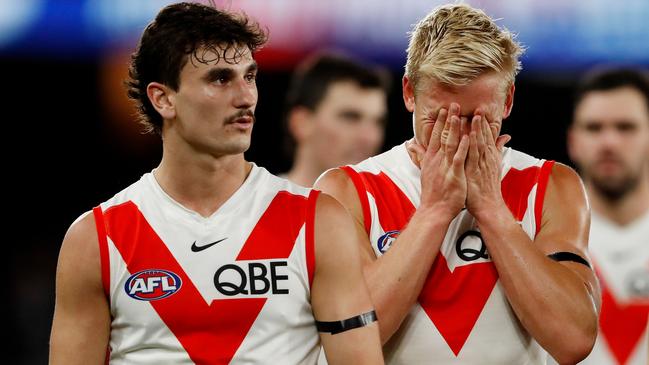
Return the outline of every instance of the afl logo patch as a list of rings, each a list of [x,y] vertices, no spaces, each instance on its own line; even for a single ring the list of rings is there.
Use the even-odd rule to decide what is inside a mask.
[[[392,244],[396,239],[401,231],[396,230],[392,230],[387,232],[381,236],[379,238],[377,242],[377,247],[379,251],[383,254],[385,254]]]
[[[138,272],[130,276],[127,280],[124,287],[127,294],[131,297],[138,300],[149,301],[159,300],[170,296],[176,293],[181,288],[182,282],[179,276],[170,271],[158,269],[151,269]]]

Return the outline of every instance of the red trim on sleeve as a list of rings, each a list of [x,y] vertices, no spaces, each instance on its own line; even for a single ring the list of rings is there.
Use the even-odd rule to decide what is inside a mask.
[[[366,190],[362,178],[359,173],[349,166],[342,166],[341,169],[346,172],[351,179],[355,187],[362,207],[363,215],[363,222],[365,230],[369,237],[371,226],[371,217],[369,203]]]
[[[308,198],[307,207],[305,234],[305,246],[306,261],[309,283],[309,287],[311,287],[313,280],[315,269],[315,242],[314,238],[315,224],[315,212],[316,204],[320,191],[316,190],[311,190]]]
[[[98,236],[99,248],[101,267],[101,272],[103,288],[106,296],[110,303],[109,289],[110,287],[110,261],[108,251],[108,247],[107,238],[103,214],[100,206],[93,208],[93,212]]]
[[[543,208],[544,199],[550,174],[551,174],[555,161],[545,161],[542,166],[540,170],[538,179],[537,186],[535,201],[535,218],[536,230],[535,235],[539,233],[541,227]]]

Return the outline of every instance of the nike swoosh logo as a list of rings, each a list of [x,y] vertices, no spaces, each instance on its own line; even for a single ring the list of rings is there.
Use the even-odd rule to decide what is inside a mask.
[[[199,246],[196,245],[196,241],[194,241],[191,247],[192,252],[199,252],[204,250],[227,239],[228,238],[225,238],[221,239],[211,243],[205,245]]]

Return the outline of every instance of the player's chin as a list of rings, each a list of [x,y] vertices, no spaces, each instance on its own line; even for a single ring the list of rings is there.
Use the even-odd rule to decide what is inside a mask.
[[[627,174],[628,169],[624,164],[619,161],[607,160],[609,161],[599,161],[595,164],[594,169],[594,173],[602,178],[615,178],[620,177]]]
[[[605,185],[620,185],[630,178],[631,174],[629,170],[620,165],[615,166],[607,166],[598,168],[591,172],[594,179]]]
[[[245,136],[237,136],[230,139],[225,143],[220,148],[224,153],[233,155],[243,153],[247,151],[250,147],[251,143],[251,139],[249,135]]]
[[[251,142],[250,138],[248,138],[241,141],[237,144],[236,149],[242,153],[247,151],[250,147],[251,146]]]

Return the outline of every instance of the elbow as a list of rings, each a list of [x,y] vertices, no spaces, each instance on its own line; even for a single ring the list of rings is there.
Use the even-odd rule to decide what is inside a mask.
[[[597,327],[596,325],[580,331],[575,331],[573,336],[564,338],[561,348],[556,351],[552,355],[558,364],[576,364],[585,359],[591,352],[595,343],[597,332]]]
[[[552,346],[553,351],[549,351],[550,347],[547,348],[548,351],[559,364],[577,364],[586,358],[591,352],[595,344],[598,333],[599,316],[597,306],[593,303],[589,301],[588,305],[581,307],[570,320],[561,321],[561,324],[554,328],[554,339],[550,341],[556,346]]]

